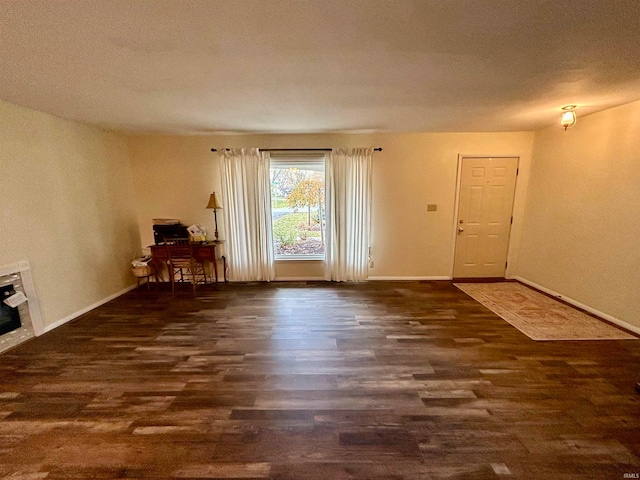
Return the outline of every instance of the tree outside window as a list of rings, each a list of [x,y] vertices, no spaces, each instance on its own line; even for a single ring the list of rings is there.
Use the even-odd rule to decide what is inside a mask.
[[[272,164],[271,173],[272,214],[274,249],[277,257],[284,258],[294,256],[316,256],[324,254],[325,244],[324,225],[325,227],[324,212],[325,193],[324,166],[322,162],[309,165],[309,161],[300,166],[279,167]]]

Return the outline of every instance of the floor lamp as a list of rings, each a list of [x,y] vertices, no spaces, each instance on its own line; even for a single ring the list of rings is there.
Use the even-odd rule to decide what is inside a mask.
[[[217,222],[217,209],[222,209],[222,205],[219,202],[214,191],[210,196],[209,202],[206,208],[209,209],[213,209],[215,225],[215,236],[216,242],[219,238]]]

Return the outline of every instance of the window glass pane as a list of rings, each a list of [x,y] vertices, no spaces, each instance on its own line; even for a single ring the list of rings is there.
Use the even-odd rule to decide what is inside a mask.
[[[324,228],[325,224],[324,195],[325,190],[324,167],[324,161],[316,161],[302,160],[298,163],[289,161],[285,162],[271,161],[271,185],[273,240],[276,258],[284,258],[296,256],[324,256],[325,241]]]

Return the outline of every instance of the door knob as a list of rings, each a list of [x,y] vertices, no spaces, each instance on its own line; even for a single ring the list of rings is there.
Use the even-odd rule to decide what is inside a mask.
[[[462,233],[464,230],[464,228],[463,227],[459,227],[458,229],[458,233]]]

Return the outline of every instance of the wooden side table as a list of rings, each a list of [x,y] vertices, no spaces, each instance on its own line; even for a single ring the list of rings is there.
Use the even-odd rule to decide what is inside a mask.
[[[192,244],[192,256],[199,262],[211,262],[213,267],[215,282],[219,282],[219,278],[217,260],[217,248],[221,246],[224,241],[213,241],[200,244]],[[158,281],[158,274],[161,270],[162,264],[168,260],[167,246],[163,245],[151,245],[150,248],[152,259],[151,263],[155,266],[154,273],[156,276],[156,281]],[[225,256],[221,256],[223,263],[223,281],[227,282],[227,268]]]

